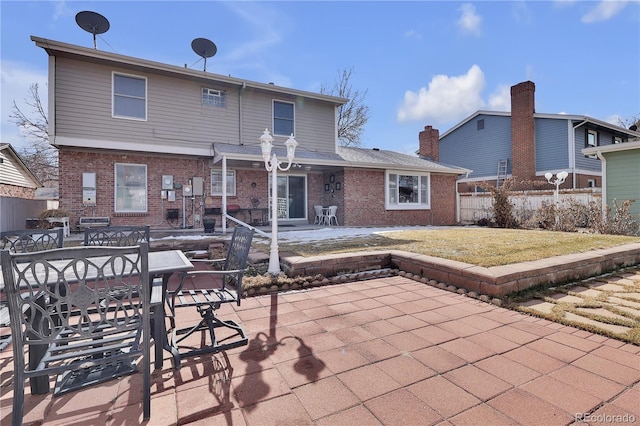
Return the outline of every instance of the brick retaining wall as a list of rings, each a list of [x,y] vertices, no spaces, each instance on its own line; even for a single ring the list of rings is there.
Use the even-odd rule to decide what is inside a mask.
[[[549,258],[536,261],[493,267],[482,267],[465,263],[402,251],[372,251],[309,257],[291,256],[282,258],[284,272],[290,277],[320,274],[330,277],[344,273],[357,272],[392,267],[464,289],[492,296],[500,296],[540,285],[557,285],[595,276],[624,267],[640,264],[640,243],[633,243],[610,248]]]

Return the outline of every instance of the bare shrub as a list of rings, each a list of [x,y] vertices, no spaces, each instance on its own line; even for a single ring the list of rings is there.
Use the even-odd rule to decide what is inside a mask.
[[[490,193],[493,198],[492,217],[493,215],[492,222],[496,227],[505,228],[515,228],[519,226],[513,214],[514,206],[509,199],[509,195],[516,184],[516,181],[512,178],[510,178],[505,180],[499,188],[487,182],[481,182],[478,186]]]
[[[540,228],[553,231],[574,232],[581,230],[585,230],[603,234],[635,236],[638,232],[639,226],[630,211],[630,200],[625,200],[620,207],[614,199],[615,212],[611,215],[611,208],[607,205],[605,217],[603,215],[599,203],[592,201],[587,204],[581,203],[572,198],[559,204],[543,202],[542,205],[524,225],[527,228]]]
[[[640,230],[640,225],[633,215],[630,210],[631,200],[624,200],[620,206],[614,198],[613,203],[614,210],[613,214],[610,206],[606,205],[606,213],[596,229],[598,233],[605,234],[618,235],[637,236]]]

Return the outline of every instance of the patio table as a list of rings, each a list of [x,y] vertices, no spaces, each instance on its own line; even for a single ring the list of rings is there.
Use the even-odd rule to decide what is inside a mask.
[[[164,250],[160,251],[149,252],[148,257],[149,275],[151,280],[158,278],[162,278],[162,302],[158,307],[162,310],[155,314],[152,318],[158,318],[153,323],[154,353],[154,365],[155,369],[162,368],[163,362],[163,349],[170,351],[165,328],[164,314],[164,299],[166,292],[169,279],[174,272],[188,271],[194,268],[190,260],[179,250]],[[31,379],[31,388],[33,394],[44,394],[49,392],[49,382],[47,377],[37,377]],[[30,367],[37,365],[46,349],[31,347],[29,359]],[[0,271],[0,291],[4,290],[4,280],[1,268]]]

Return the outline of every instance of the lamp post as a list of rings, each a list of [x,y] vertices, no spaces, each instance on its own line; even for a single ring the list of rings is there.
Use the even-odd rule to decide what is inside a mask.
[[[270,256],[268,268],[268,272],[272,274],[278,274],[281,272],[279,258],[277,235],[278,230],[277,187],[277,170],[286,171],[290,169],[298,143],[294,138],[292,133],[285,143],[287,150],[287,155],[288,163],[286,167],[281,167],[281,163],[279,162],[275,153],[272,154],[273,142],[273,138],[266,128],[260,138],[261,148],[266,170],[272,173],[272,182],[271,187],[272,195],[271,199],[272,217],[271,221],[272,229],[272,234],[270,250]]]
[[[550,184],[555,185],[554,198],[554,202],[557,206],[559,198],[559,187],[565,180],[568,176],[568,173],[566,171],[562,171],[557,173],[554,180],[552,173],[548,172],[545,175],[545,177]]]

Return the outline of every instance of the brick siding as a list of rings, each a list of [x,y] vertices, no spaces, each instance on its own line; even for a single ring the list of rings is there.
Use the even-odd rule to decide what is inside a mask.
[[[35,189],[26,187],[6,184],[0,184],[0,196],[27,199],[35,199]]]
[[[411,225],[450,225],[455,224],[455,176],[431,174],[431,210],[385,210],[385,172],[381,170],[361,170],[349,169],[344,172],[344,185],[345,193],[341,224],[348,226],[371,226],[394,225],[402,226]]]
[[[511,87],[511,126],[512,148],[512,173],[513,177],[520,181],[535,179],[536,164],[535,163],[535,124],[533,115],[535,111],[535,84],[529,80],[518,84]]]

